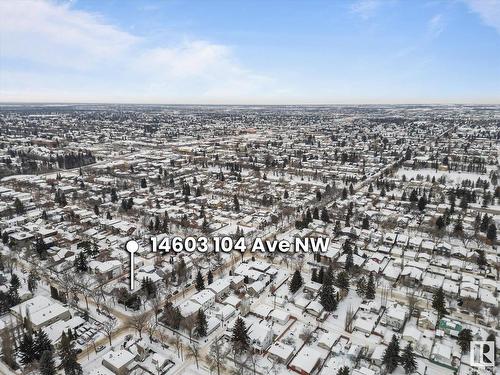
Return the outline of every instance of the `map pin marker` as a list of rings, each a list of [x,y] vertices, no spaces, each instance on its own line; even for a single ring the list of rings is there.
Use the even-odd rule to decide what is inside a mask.
[[[137,241],[133,240],[131,240],[126,243],[126,249],[130,254],[130,289],[133,290],[134,288],[134,253],[139,249],[139,245]]]

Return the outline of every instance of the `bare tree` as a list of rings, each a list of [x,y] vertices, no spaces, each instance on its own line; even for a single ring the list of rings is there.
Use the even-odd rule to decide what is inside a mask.
[[[214,341],[211,345],[209,350],[206,356],[206,360],[209,366],[210,371],[217,370],[217,375],[221,375],[221,371],[224,371],[226,367],[226,362],[227,354],[223,349],[219,341],[219,337],[216,337]]]
[[[75,288],[75,281],[74,276],[72,273],[66,272],[61,272],[63,273],[58,273],[56,277],[58,283],[60,287],[64,292],[66,299],[68,303],[71,301],[71,294],[72,292]]]
[[[477,314],[481,312],[482,306],[482,302],[480,299],[470,298],[472,297],[467,297],[463,299],[463,303],[462,307],[467,310],[469,311]]]
[[[306,345],[309,345],[313,337],[313,331],[311,327],[307,326],[305,326],[301,332],[299,336],[300,339],[303,340]]]
[[[161,344],[164,348],[165,346],[165,342],[166,344],[169,340],[169,336],[164,329],[158,327],[157,331],[160,341]]]
[[[115,329],[117,322],[116,320],[108,319],[102,323],[102,330],[108,338],[110,346],[112,345],[112,335]]]
[[[105,300],[104,290],[103,289],[106,282],[105,276],[101,274],[97,274],[96,276],[96,280],[98,284],[98,286],[91,292],[91,296],[98,308],[100,308],[101,302]]]
[[[158,322],[158,317],[159,311],[162,306],[163,302],[163,298],[159,291],[157,291],[156,295],[149,300],[148,302],[152,309],[155,316],[155,321]]]
[[[489,311],[493,318],[495,318],[497,321],[497,325],[498,323],[498,319],[500,311],[499,307],[497,306],[492,306]]]
[[[146,327],[146,332],[148,333],[150,341],[151,343],[154,336],[154,334],[157,330],[158,326],[158,322],[156,320],[150,319],[147,323],[145,329]]]
[[[167,342],[172,346],[176,346],[175,347],[177,350],[177,354],[180,359],[180,354],[182,343],[180,339],[179,334],[175,334],[172,336],[168,336]]]
[[[248,353],[246,362],[248,362],[251,366],[253,374],[254,375],[256,375],[256,369],[259,358],[259,356],[257,352],[253,349],[251,349]]]
[[[90,288],[93,282],[92,278],[86,274],[81,273],[83,274],[76,274],[76,279],[75,283],[79,293],[81,293],[84,297],[86,305],[86,309],[89,310],[88,299],[91,294]]]
[[[181,323],[184,328],[188,331],[190,343],[192,340],[192,335],[195,329],[197,320],[197,315],[193,315],[189,317],[183,319]]]
[[[105,297],[101,288],[97,288],[92,290],[89,292],[90,297],[94,300],[94,302],[99,310],[101,306],[101,302],[104,300],[104,296]]]
[[[134,328],[139,334],[140,338],[142,338],[142,331],[145,327],[148,321],[148,314],[144,312],[145,313],[139,313],[132,316],[127,320],[127,326],[131,328]]]
[[[107,315],[111,315],[110,302],[109,300],[104,299],[101,303],[101,308]]]
[[[414,289],[413,288],[412,292],[407,294],[407,298],[409,311],[409,317],[411,317],[412,316],[414,311],[415,311],[416,305],[418,301],[418,297],[416,295],[416,290]]]
[[[12,276],[14,268],[16,265],[18,261],[15,253],[11,253],[13,254],[8,254],[3,256],[3,260],[6,267],[6,272],[7,270],[10,274]]]
[[[352,325],[354,317],[354,313],[351,306],[349,306],[347,310],[345,319],[344,328],[346,332],[352,332]]]
[[[195,343],[192,343],[192,344],[188,346],[188,350],[187,357],[190,358],[194,358],[197,368],[198,370],[199,368],[199,362],[200,350],[199,346]]]

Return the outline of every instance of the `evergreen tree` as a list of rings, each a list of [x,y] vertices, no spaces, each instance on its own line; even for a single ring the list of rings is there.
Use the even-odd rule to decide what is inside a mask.
[[[338,369],[340,370],[337,371],[337,375],[349,375],[349,367],[345,366],[342,367]]]
[[[459,216],[456,220],[453,231],[454,231],[454,233],[458,235],[462,233],[463,233],[463,221],[461,216]]]
[[[233,198],[233,202],[234,210],[237,212],[241,211],[240,210],[240,205],[238,197],[235,194]]]
[[[100,212],[99,207],[96,203],[96,205],[94,205],[94,211],[95,215],[99,216]]]
[[[320,191],[318,189],[316,192],[316,198],[318,202],[321,201],[322,197],[322,195]]]
[[[155,233],[159,233],[160,229],[160,218],[157,216],[155,216],[154,223],[154,229]]]
[[[2,234],[2,243],[6,245],[8,244],[9,240],[9,235],[5,230]]]
[[[142,281],[141,285],[141,289],[143,290],[146,295],[147,300],[148,299],[152,297],[156,296],[156,292],[157,290],[156,286],[153,282],[150,277],[145,277]]]
[[[401,362],[406,374],[411,374],[415,372],[417,368],[417,364],[411,343],[408,343],[408,344],[405,348],[401,357]]]
[[[362,229],[369,229],[369,220],[367,216],[365,216],[362,221]]]
[[[436,291],[433,296],[432,305],[432,306],[436,311],[438,315],[438,319],[440,319],[445,315],[448,313],[446,309],[446,303],[443,289],[442,287]]]
[[[33,338],[31,334],[25,333],[22,338],[19,347],[20,360],[23,365],[27,365],[35,360],[35,355]]]
[[[418,201],[418,196],[416,190],[412,190],[410,194],[410,199],[409,197],[410,202],[415,203]]]
[[[383,362],[386,367],[388,373],[392,373],[397,367],[400,361],[399,350],[400,350],[399,341],[395,334],[393,335],[391,341],[388,346],[384,353],[383,358]]]
[[[461,209],[465,211],[468,207],[468,202],[469,204],[467,196],[468,195],[464,195],[461,200],[459,205]]]
[[[213,282],[213,274],[211,270],[210,269],[207,275],[207,279],[208,285],[212,284]]]
[[[20,281],[18,276],[16,275],[18,274],[13,273],[11,277],[10,284],[10,289],[15,291],[17,292],[20,286]]]
[[[61,365],[64,370],[65,375],[82,375],[83,371],[81,365],[77,361],[77,355],[75,350],[73,341],[68,337],[64,331],[63,331],[60,342],[60,348],[58,353],[61,359]]]
[[[53,358],[53,354],[52,352],[47,350],[42,353],[39,364],[39,370],[41,375],[56,375],[56,370],[55,363]]]
[[[337,285],[341,288],[347,291],[349,288],[349,276],[346,271],[342,271],[337,274]]]
[[[209,224],[206,218],[204,218],[202,225],[202,231],[204,234],[208,234],[210,231]]]
[[[318,207],[314,207],[313,212],[313,219],[315,220],[319,220],[319,211]]]
[[[477,250],[478,254],[477,263],[479,267],[483,269],[484,268],[488,265],[488,262],[486,258],[484,250]]]
[[[323,284],[324,278],[324,267],[320,267],[318,274],[318,277],[317,282]]]
[[[76,257],[74,263],[75,268],[77,271],[78,272],[86,272],[88,269],[88,264],[87,259],[84,252],[82,250]]]
[[[45,257],[47,253],[48,247],[46,243],[44,242],[42,237],[40,236],[36,239],[35,246],[35,250],[42,259],[45,259]]]
[[[436,221],[436,225],[438,229],[439,230],[443,230],[446,226],[445,219],[444,221],[443,216],[439,216],[437,220]]]
[[[44,352],[47,351],[52,351],[53,349],[51,342],[48,336],[44,331],[40,329],[40,330],[35,333],[35,336],[33,344],[34,358],[37,360],[39,360]]]
[[[249,345],[250,340],[248,336],[246,325],[244,321],[241,317],[238,317],[235,322],[232,332],[231,340],[233,344],[234,350],[238,353],[242,353],[248,350],[250,346]]]
[[[303,279],[299,270],[295,270],[295,271],[292,277],[289,287],[290,292],[293,294],[295,294],[300,288],[303,284]]]
[[[480,228],[481,232],[487,232],[487,230],[489,226],[490,219],[488,215],[486,214],[485,213],[481,221]]]
[[[324,207],[323,206],[321,213],[321,220],[326,223],[329,223],[330,221],[329,215],[327,209]]]
[[[351,215],[349,211],[346,215],[345,222],[345,227],[350,227],[350,221]]]
[[[318,282],[318,275],[317,268],[313,268],[312,271],[311,277],[311,281],[316,282]]]
[[[201,308],[198,312],[197,318],[196,333],[198,337],[205,337],[207,334],[207,329],[208,325],[206,316],[203,310]]]
[[[60,196],[60,198],[59,203],[61,207],[65,207],[67,205],[67,201],[65,193],[61,193]]]
[[[356,289],[357,294],[361,297],[364,298],[367,288],[366,280],[364,276],[363,276],[359,278],[357,282]]]
[[[32,294],[37,288],[38,282],[38,278],[33,271],[30,271],[29,275],[28,276],[27,287],[28,285],[28,289]]]
[[[494,225],[493,223],[488,226],[487,235],[487,239],[493,242],[496,240],[497,236],[497,230],[495,224]]]
[[[471,330],[469,329],[462,329],[459,334],[457,340],[457,342],[461,349],[462,353],[466,353],[469,351],[470,347],[470,343],[473,339]]]
[[[348,194],[347,193],[347,189],[344,187],[342,191],[342,200],[348,199],[347,198]]]
[[[427,204],[427,200],[426,199],[424,194],[423,197],[422,195],[418,201],[418,209],[421,211],[423,211],[425,208]]]
[[[16,198],[14,204],[15,211],[17,215],[21,215],[25,213],[25,209],[24,205],[20,200],[19,198]]]
[[[112,203],[116,203],[118,201],[118,197],[117,192],[115,188],[112,188],[111,191],[110,195],[111,197],[111,201]]]
[[[350,271],[353,267],[354,266],[353,253],[351,249],[349,248],[348,252],[347,252],[345,264],[344,266],[346,271]]]
[[[373,300],[375,299],[376,289],[375,284],[374,277],[372,273],[370,273],[366,287],[366,291],[365,296],[366,299]]]
[[[144,189],[145,188],[147,188],[147,182],[145,178],[141,178],[140,183],[140,187]]]
[[[310,209],[307,209],[306,212],[305,220],[303,220],[307,223],[305,224],[308,224],[312,222],[312,217]]]
[[[329,312],[335,311],[337,307],[337,300],[335,296],[335,292],[333,286],[334,279],[332,266],[330,266],[327,271],[323,279],[323,285],[320,292],[320,302],[324,309]]]
[[[198,271],[196,278],[196,284],[195,284],[197,291],[201,291],[201,290],[205,289],[205,286],[203,277],[201,273],[201,271]]]
[[[127,199],[122,199],[121,204],[121,206],[122,210],[127,211],[129,209],[128,204],[128,203]]]

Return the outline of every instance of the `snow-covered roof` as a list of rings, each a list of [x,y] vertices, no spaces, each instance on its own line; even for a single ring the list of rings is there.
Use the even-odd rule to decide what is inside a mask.
[[[122,349],[115,351],[110,351],[104,354],[102,358],[103,358],[103,362],[105,361],[113,367],[119,369],[127,365],[134,360],[135,356],[127,350]]]
[[[283,360],[284,360],[288,359],[295,349],[291,346],[278,341],[277,341],[268,349],[268,353],[277,357]]]
[[[302,370],[306,373],[311,373],[321,358],[321,353],[313,347],[304,346],[289,365]]]

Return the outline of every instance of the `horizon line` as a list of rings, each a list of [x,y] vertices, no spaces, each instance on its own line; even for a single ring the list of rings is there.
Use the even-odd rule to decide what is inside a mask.
[[[358,103],[354,102],[320,103],[185,103],[149,102],[118,102],[108,101],[102,102],[80,101],[82,102],[74,101],[0,101],[0,106],[9,105],[141,105],[152,106],[156,105],[171,106],[312,106],[375,106],[379,105],[402,106],[409,106],[413,105],[420,106],[451,106],[455,105],[466,106],[478,106],[482,105],[495,106],[500,106],[500,102],[403,102],[399,103],[395,102],[362,102]]]

